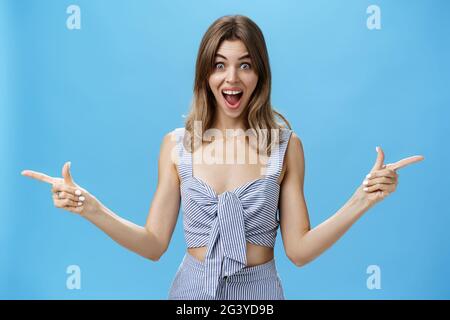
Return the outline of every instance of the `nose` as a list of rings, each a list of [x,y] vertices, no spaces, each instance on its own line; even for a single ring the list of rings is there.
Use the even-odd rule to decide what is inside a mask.
[[[234,83],[238,81],[238,74],[236,69],[234,68],[229,68],[229,70],[226,77],[226,81],[230,83]]]

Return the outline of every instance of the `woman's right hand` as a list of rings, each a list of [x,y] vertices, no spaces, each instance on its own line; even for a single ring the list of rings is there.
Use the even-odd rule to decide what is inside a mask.
[[[51,177],[43,173],[30,170],[23,170],[21,174],[28,177],[36,179],[40,181],[48,183],[52,185],[51,191],[53,195],[53,200],[55,207],[63,209],[84,216],[95,214],[101,207],[101,203],[92,195],[86,190],[75,183],[70,172],[70,162],[66,162],[62,169],[62,174],[63,178]]]

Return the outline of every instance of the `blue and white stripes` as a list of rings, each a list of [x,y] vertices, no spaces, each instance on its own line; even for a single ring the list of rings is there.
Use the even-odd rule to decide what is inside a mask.
[[[225,278],[248,270],[246,258],[246,242],[263,246],[274,247],[279,223],[277,217],[280,186],[277,181],[281,171],[285,152],[292,130],[286,129],[280,129],[280,141],[273,149],[268,162],[267,174],[262,178],[250,181],[232,190],[217,194],[212,187],[200,179],[193,176],[192,162],[192,154],[185,149],[182,142],[185,132],[185,128],[176,128],[175,132],[179,158],[178,169],[181,182],[181,199],[183,214],[183,222],[185,239],[188,247],[198,247],[207,246],[205,260],[202,266],[204,273],[201,279],[202,285],[201,289],[204,294],[212,298],[217,298],[220,285]],[[184,261],[188,258],[192,260],[192,256],[186,255]]]
[[[205,264],[189,254],[190,253],[186,253],[174,278],[168,297],[169,300],[285,300],[284,291],[279,277],[277,271],[274,259],[266,263],[255,266],[245,268],[229,277],[219,279],[218,283],[216,296],[212,296],[204,292]]]

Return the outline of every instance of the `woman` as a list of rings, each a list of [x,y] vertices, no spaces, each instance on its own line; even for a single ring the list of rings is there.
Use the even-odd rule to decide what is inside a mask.
[[[305,163],[302,142],[292,130],[287,120],[272,108],[270,101],[271,75],[267,50],[262,32],[254,22],[243,16],[225,16],[215,21],[209,28],[202,39],[197,57],[193,104],[184,128],[178,128],[165,135],[161,145],[157,186],[145,227],[138,226],[116,215],[91,194],[73,181],[70,172],[70,161],[64,165],[61,178],[50,177],[42,173],[26,170],[22,174],[51,184],[55,206],[78,214],[92,222],[121,245],[153,261],[158,261],[168,247],[176,224],[181,202],[183,209],[183,221],[187,251],[172,283],[168,299],[284,299],[284,292],[275,266],[274,245],[279,225],[286,254],[296,266],[303,266],[318,256],[338,240],[363,213],[397,189],[398,182],[397,170],[409,164],[423,160],[422,156],[409,157],[393,164],[384,165],[383,149],[377,147],[378,156],[371,171],[349,200],[337,213],[315,228],[311,229],[303,191]]]

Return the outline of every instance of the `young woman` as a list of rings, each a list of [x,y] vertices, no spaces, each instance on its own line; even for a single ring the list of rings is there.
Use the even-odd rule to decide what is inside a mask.
[[[119,244],[153,261],[158,261],[168,247],[176,224],[181,202],[183,210],[183,222],[187,251],[170,287],[169,299],[284,299],[283,289],[275,266],[274,253],[275,239],[279,225],[286,255],[297,266],[302,266],[317,257],[334,243],[371,207],[396,190],[398,183],[397,170],[409,164],[423,160],[422,156],[409,157],[393,164],[385,164],[382,148],[377,147],[378,156],[372,169],[345,205],[326,221],[311,229],[303,191],[305,164],[302,142],[292,130],[287,120],[272,108],[270,101],[271,75],[267,50],[263,34],[257,25],[246,16],[224,16],[211,25],[202,39],[197,57],[193,104],[185,125],[166,134],[162,142],[158,167],[158,184],[151,206],[146,225],[141,227],[116,215],[85,189],[75,183],[70,174],[70,161],[63,166],[61,178],[51,177],[39,172],[24,170],[22,174],[51,184],[55,206],[76,213],[92,222]]]

